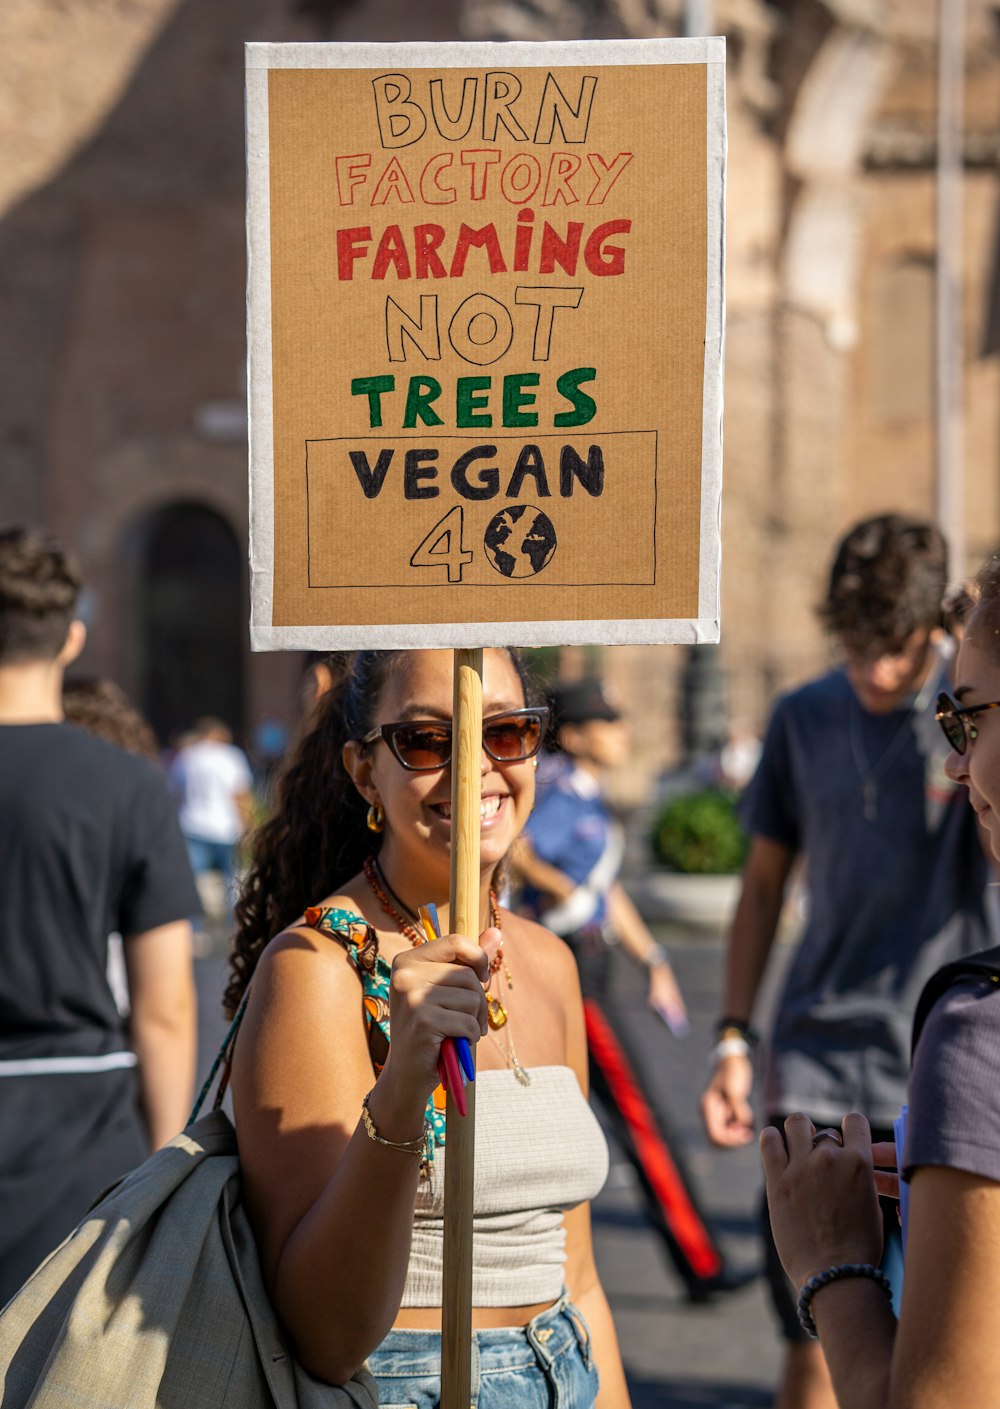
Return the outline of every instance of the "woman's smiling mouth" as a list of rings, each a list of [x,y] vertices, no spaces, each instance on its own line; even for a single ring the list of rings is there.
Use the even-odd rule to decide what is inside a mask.
[[[491,794],[482,797],[480,805],[480,816],[481,822],[489,822],[498,815],[508,795]],[[452,811],[451,801],[431,805],[431,810],[443,819],[451,821]]]

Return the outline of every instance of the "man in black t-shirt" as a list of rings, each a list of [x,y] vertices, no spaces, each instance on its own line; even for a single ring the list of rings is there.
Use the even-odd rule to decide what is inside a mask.
[[[64,550],[38,532],[16,529],[0,532],[0,1306],[13,1294],[44,1257],[69,1233],[101,1191],[182,1129],[192,1097],[195,1053],[195,1005],[188,916],[198,911],[197,896],[170,792],[157,766],[62,722],[62,672],[84,647],[85,628],[74,616],[81,580]],[[107,980],[108,937],[116,931],[123,936],[131,1004],[129,1018],[122,1018]]]
[[[948,562],[944,538],[934,526],[899,515],[883,515],[856,525],[839,545],[821,617],[843,651],[844,664],[777,701],[758,768],[743,806],[751,844],[730,936],[714,1072],[701,1101],[709,1136],[720,1146],[739,1146],[753,1139],[751,1038],[748,1026],[781,911],[786,884],[798,860],[806,863],[809,907],[802,937],[787,969],[764,1064],[762,1105],[766,1123],[780,1124],[785,1114],[802,1109],[822,1126],[837,1126],[849,1110],[865,1112],[878,1139],[892,1139],[892,1123],[905,1099],[912,1015],[923,984],[938,965],[989,944],[984,907],[987,865],[965,793],[943,770],[948,747],[934,719],[936,695],[947,686],[947,643],[940,625]],[[798,1325],[794,1295],[777,1259],[765,1219],[767,1269],[787,1351],[778,1409],[836,1409],[821,1349]],[[890,1244],[899,1237],[893,1210],[886,1225]]]

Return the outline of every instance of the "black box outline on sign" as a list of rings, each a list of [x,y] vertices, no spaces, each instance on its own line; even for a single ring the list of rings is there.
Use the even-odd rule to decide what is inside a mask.
[[[306,523],[307,543],[307,586],[310,591],[368,590],[407,589],[411,590],[478,588],[485,590],[505,583],[509,588],[530,587],[533,579],[500,579],[498,583],[466,582],[415,582],[373,583],[369,582],[332,584],[312,582],[312,546],[309,471],[309,446],[347,441],[353,445],[362,440],[375,440],[380,438],[369,433],[351,436],[327,437],[310,437],[305,440]],[[594,432],[591,438],[595,441],[621,435],[652,435],[654,440],[653,454],[652,577],[647,579],[600,582],[558,582],[547,580],[542,584],[545,588],[569,588],[581,591],[602,588],[627,587],[655,587],[657,579],[657,529],[659,484],[658,429]],[[455,440],[470,441],[471,435],[406,436],[390,434],[382,438],[396,442],[421,442],[432,438],[436,441]],[[565,442],[572,437],[554,432],[546,432],[534,440],[556,439]],[[492,436],[491,441],[525,441],[525,436]]]

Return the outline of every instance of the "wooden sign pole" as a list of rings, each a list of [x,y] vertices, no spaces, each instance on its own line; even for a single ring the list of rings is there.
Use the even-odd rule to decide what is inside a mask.
[[[443,1258],[441,1409],[469,1409],[471,1382],[471,1320],[473,1253],[472,1240],[475,1124],[475,1082],[466,1087],[467,1116],[460,1117],[449,1092],[446,1111],[446,1162]],[[483,649],[461,649],[454,651],[454,697],[452,775],[452,829],[450,909],[451,931],[477,939],[480,932],[480,817],[482,737]]]

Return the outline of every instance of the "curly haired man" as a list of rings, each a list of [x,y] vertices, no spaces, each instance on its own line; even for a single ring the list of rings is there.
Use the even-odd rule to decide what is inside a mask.
[[[892,1123],[905,1099],[911,1021],[917,996],[937,966],[989,943],[984,906],[987,865],[964,794],[943,772],[947,746],[934,719],[936,695],[947,685],[949,643],[941,623],[947,576],[947,544],[933,524],[890,513],[856,524],[838,546],[820,616],[843,656],[841,665],[777,701],[743,815],[752,838],[730,934],[714,1071],[701,1103],[708,1134],[718,1146],[740,1146],[752,1140],[753,1037],[749,1023],[794,866],[805,861],[809,902],[806,926],[788,967],[763,1066],[761,1103],[766,1123],[781,1126],[785,1113],[806,1110],[818,1125],[835,1126],[853,1108],[868,1115],[875,1139],[892,1139]],[[794,1294],[777,1260],[765,1211],[763,1226],[772,1296],[787,1348],[778,1409],[834,1409],[835,1401],[820,1347],[798,1324]],[[888,1252],[899,1239],[894,1210],[886,1222]]]

